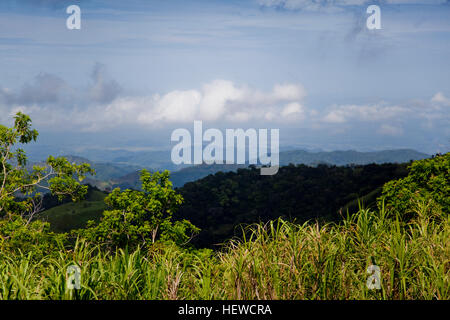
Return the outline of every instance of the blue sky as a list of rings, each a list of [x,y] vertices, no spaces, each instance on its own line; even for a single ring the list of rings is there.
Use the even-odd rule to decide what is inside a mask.
[[[387,1],[339,0],[161,1],[104,1],[5,0],[0,3],[0,122],[8,124],[15,111],[21,110],[31,115],[46,144],[76,143],[91,146],[161,148],[169,146],[171,129],[183,127],[192,128],[193,120],[203,120],[205,127],[232,128],[280,128],[280,144],[329,150],[340,149],[375,150],[390,148],[412,148],[430,153],[450,151],[450,5],[448,1],[393,0]],[[81,30],[67,30],[65,8],[75,3],[81,7]],[[368,15],[365,10],[372,3],[381,7],[381,30],[368,30],[365,25]],[[87,134],[94,138],[79,142]]]

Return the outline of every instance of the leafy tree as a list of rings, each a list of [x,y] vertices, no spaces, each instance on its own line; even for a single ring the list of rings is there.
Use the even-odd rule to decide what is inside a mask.
[[[82,164],[78,165],[69,163],[67,159],[60,157],[56,158],[51,156],[42,165],[34,165],[31,171],[27,167],[27,158],[23,149],[16,145],[21,144],[27,144],[37,139],[39,133],[31,127],[31,118],[20,112],[15,115],[14,127],[10,128],[0,124],[0,249],[25,247],[39,240],[47,239],[48,225],[40,221],[33,221],[33,217],[42,209],[42,190],[49,190],[53,195],[57,195],[59,199],[69,196],[74,201],[81,199],[86,193],[87,187],[80,184],[87,173],[94,173],[89,164]]]
[[[92,241],[107,244],[110,248],[153,244],[157,240],[172,241],[180,245],[187,243],[192,235],[200,230],[186,220],[172,222],[172,216],[181,204],[183,200],[182,196],[176,193],[169,178],[169,171],[151,173],[144,169],[141,173],[142,191],[138,191],[129,189],[122,191],[118,188],[114,189],[105,199],[106,204],[112,209],[104,212],[100,222],[96,225],[93,221],[89,222],[87,229],[82,229],[75,232]]]
[[[450,152],[443,155],[437,155],[430,159],[415,161],[409,167],[409,173],[407,177],[386,183],[383,188],[382,195],[379,199],[380,206],[383,201],[387,209],[398,214],[401,217],[406,219],[415,214],[418,203],[424,203],[436,207],[443,213],[447,215],[450,213]]]

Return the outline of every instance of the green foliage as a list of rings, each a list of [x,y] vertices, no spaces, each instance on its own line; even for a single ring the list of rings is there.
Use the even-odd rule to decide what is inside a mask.
[[[54,245],[54,241],[57,237],[49,232],[48,224],[37,221],[32,222],[34,215],[40,211],[41,196],[38,189],[46,189],[61,199],[66,196],[71,197],[73,201],[79,200],[85,195],[87,187],[80,184],[87,173],[94,173],[88,164],[82,164],[78,165],[69,163],[66,158],[49,156],[44,165],[36,166],[30,171],[26,169],[27,158],[23,149],[17,147],[17,144],[26,144],[36,140],[38,132],[31,128],[31,120],[29,116],[19,112],[15,117],[14,127],[9,128],[0,124],[0,250],[11,250],[19,248],[26,250],[32,247],[40,252],[45,248],[49,249]]]
[[[203,230],[192,242],[199,247],[212,247],[216,244],[221,243],[236,235],[240,230],[237,226],[242,223],[247,224],[261,221],[266,222],[281,217],[286,220],[302,223],[309,220],[337,221],[341,219],[341,213],[345,215],[347,207],[354,208],[350,203],[364,197],[365,205],[376,204],[376,197],[380,195],[381,188],[383,184],[393,179],[407,176],[406,164],[385,164],[381,165],[371,164],[372,165],[342,167],[322,165],[311,167],[304,165],[292,165],[281,167],[276,175],[270,176],[261,176],[258,168],[239,169],[235,172],[220,172],[197,181],[185,184],[179,191],[185,200],[179,212],[175,215],[177,219],[187,219]]]
[[[167,171],[152,173],[141,171],[142,191],[116,189],[104,200],[109,207],[99,223],[91,222],[87,229],[75,232],[78,237],[71,247],[66,234],[52,234],[49,224],[32,218],[39,210],[37,188],[46,188],[59,198],[68,195],[75,201],[85,195],[87,188],[79,183],[91,169],[85,164],[70,164],[66,159],[49,157],[44,166],[34,166],[32,173],[25,170],[26,156],[22,149],[13,149],[16,143],[27,143],[36,139],[38,133],[30,128],[31,121],[28,116],[18,113],[13,128],[0,127],[0,299],[325,299],[450,299],[449,281],[450,275],[449,154],[413,163],[408,177],[385,184],[378,210],[363,208],[339,222],[308,221],[302,224],[294,224],[281,219],[251,225],[245,229],[241,239],[232,239],[221,251],[197,250],[183,245],[198,229],[186,220],[173,221],[174,214],[183,201],[183,197],[174,190]],[[308,209],[320,208],[326,202],[341,203],[329,196],[337,187],[346,204],[361,193],[373,198],[372,191],[389,176],[404,175],[403,167],[387,165],[380,171],[378,166],[351,167],[343,168],[320,166],[315,170],[302,166],[282,167],[276,177],[262,177],[255,168],[211,176],[198,183],[188,184],[184,190],[194,195],[188,205],[189,210],[213,203],[231,212],[236,209],[248,219],[256,220],[264,208],[278,215],[289,215],[301,206]],[[381,290],[367,289],[367,267],[375,263],[381,270]],[[67,285],[67,267],[77,264],[81,271],[81,290],[69,289]],[[296,203],[296,197],[307,191],[309,196]],[[233,226],[233,220],[224,220],[220,227]],[[362,188],[350,188],[353,183]]]
[[[406,219],[417,213],[417,203],[428,203],[436,207],[446,215],[450,214],[450,152],[443,155],[437,155],[432,158],[413,162],[409,168],[409,173],[407,177],[386,183],[383,188],[382,196],[379,200],[380,204],[384,201],[387,209],[401,217]]]
[[[200,247],[208,247],[212,248],[235,235],[240,235],[239,224],[272,220],[280,217],[301,223],[311,219],[320,219],[326,221],[337,221],[341,219],[341,213],[345,215],[347,209],[351,212],[357,211],[359,199],[366,206],[376,206],[376,200],[381,194],[383,184],[391,179],[405,177],[407,173],[405,164],[393,164],[373,165],[338,167],[321,165],[316,168],[302,165],[282,167],[276,176],[261,176],[258,169],[240,169],[235,173],[217,173],[201,180],[186,184],[183,188],[175,189],[183,196],[184,200],[180,208],[173,216],[175,221],[186,219],[203,230],[190,243]],[[92,202],[88,191],[86,198],[89,203],[81,202],[63,204],[55,207],[55,198],[45,201],[51,209],[42,213],[41,217],[51,223],[51,230],[62,232],[85,227],[88,219],[99,221],[106,206],[103,202]],[[177,172],[170,174],[171,182]],[[140,185],[136,190],[142,190]]]
[[[317,223],[293,224],[280,220],[250,226],[247,239],[231,241],[223,251],[191,250],[169,243],[158,242],[147,249],[141,248],[131,251],[124,249],[109,251],[81,240],[77,242],[72,250],[61,250],[54,254],[42,258],[34,256],[34,252],[11,255],[0,255],[0,299],[157,299],[348,299],[427,299],[450,300],[449,279],[450,247],[450,219],[442,217],[436,219],[432,208],[423,204],[419,210],[420,214],[407,225],[400,224],[383,211],[361,210],[340,224],[332,223],[321,225]],[[81,290],[71,290],[67,288],[66,277],[67,266],[77,264],[81,270]],[[370,264],[377,264],[381,270],[381,290],[369,290],[366,286],[368,275],[366,271]]]
[[[50,224],[38,220],[30,222],[17,215],[13,215],[10,219],[4,219],[0,220],[0,253],[4,254],[8,253],[9,254],[21,252],[33,252],[33,256],[41,258],[52,253],[53,252],[62,248],[67,239],[66,234],[56,234],[50,231]]]
[[[0,216],[29,213],[32,212],[34,205],[33,201],[40,197],[40,193],[36,193],[37,188],[48,189],[53,194],[58,195],[61,199],[65,196],[70,196],[74,201],[82,198],[86,194],[87,187],[80,184],[87,173],[93,173],[88,164],[82,164],[78,165],[69,163],[66,158],[60,157],[56,158],[49,156],[45,165],[39,166],[34,166],[30,173],[26,168],[27,158],[23,149],[14,147],[18,143],[26,144],[37,139],[38,132],[31,128],[31,121],[30,117],[19,112],[15,117],[14,127],[10,128],[0,125]],[[17,201],[16,197],[19,192],[26,196],[35,195],[24,200]]]
[[[104,199],[110,210],[105,211],[101,220],[98,224],[91,222],[86,230],[80,230],[75,232],[92,241],[105,244],[112,248],[119,247],[134,247],[138,245],[146,245],[153,244],[156,240],[171,241],[181,245],[189,241],[191,233],[195,233],[199,230],[187,220],[172,222],[172,215],[182,203],[182,197],[173,190],[168,171],[151,173],[144,169],[141,173],[142,191],[138,191],[129,189],[122,191],[117,187]]]

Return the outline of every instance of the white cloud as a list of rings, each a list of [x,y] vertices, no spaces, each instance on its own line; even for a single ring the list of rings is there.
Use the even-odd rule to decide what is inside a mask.
[[[304,117],[304,109],[302,105],[301,105],[297,102],[294,102],[287,104],[283,109],[281,113],[282,116],[287,118],[290,117],[299,118],[303,119]]]
[[[79,101],[72,105],[65,107],[43,104],[21,105],[20,109],[30,114],[36,123],[66,127],[71,124],[82,130],[97,131],[122,125],[159,127],[169,124],[187,123],[198,120],[213,122],[232,122],[267,121],[280,122],[291,121],[301,121],[304,117],[303,99],[306,95],[305,89],[299,84],[276,84],[270,91],[263,91],[244,86],[239,86],[230,81],[224,80],[215,80],[203,85],[200,89],[180,90],[174,90],[162,95],[156,94],[145,96],[118,96],[108,103],[96,99]],[[8,110],[16,110],[18,105],[11,105]],[[84,108],[76,107],[83,104]]]
[[[262,119],[268,119],[276,121],[285,121],[294,114],[299,115],[303,113],[302,101],[306,93],[304,88],[298,84],[275,85],[270,92],[264,92],[244,86],[237,86],[233,82],[225,80],[216,80],[202,86],[201,90],[172,91],[162,96],[156,95],[145,101],[145,106],[138,102],[133,103],[133,112],[137,114],[137,119],[141,124],[176,123],[192,122],[193,120],[241,122]],[[113,107],[107,106],[116,111],[119,106]],[[122,104],[114,100],[114,104]]]
[[[363,105],[334,105],[326,109],[322,112],[309,112],[310,116],[315,122],[318,128],[323,128],[324,125],[331,129],[341,128],[347,130],[351,130],[357,128],[372,128],[377,125],[375,132],[380,135],[395,136],[402,136],[407,127],[410,130],[424,130],[436,133],[450,123],[450,113],[448,109],[450,106],[450,100],[443,93],[436,93],[429,101],[417,100],[406,101],[400,104],[390,104],[385,102]]]
[[[302,86],[298,85],[290,84],[286,84],[284,85],[275,85],[273,91],[273,99],[276,100],[299,100],[303,99],[306,95],[306,91],[305,90]]]
[[[188,90],[186,91],[172,91],[165,95],[160,99],[155,98],[157,101],[154,106],[148,105],[150,106],[143,111],[141,111],[139,119],[142,123],[152,123],[157,121],[170,122],[190,122],[194,120],[199,109],[199,106],[203,98],[201,93],[195,90]],[[138,106],[138,111],[142,110],[142,106]]]
[[[236,88],[234,84],[230,81],[221,80],[217,80],[203,86],[202,93],[198,92],[199,98],[200,98],[199,105],[199,112],[202,116],[203,120],[215,120],[219,117],[222,117],[226,111],[226,104],[234,102],[241,100],[245,94],[243,89]]]
[[[441,104],[446,106],[450,106],[450,99],[444,96],[445,95],[441,92],[438,92],[432,97],[431,102],[438,104]]]
[[[335,105],[330,108],[322,119],[322,121],[330,123],[344,123],[348,121],[377,121],[396,118],[408,112],[408,108],[402,106],[390,105],[383,103],[368,105]]]
[[[292,126],[306,128],[313,130],[327,130],[343,132],[360,128],[373,128],[375,134],[395,136],[402,135],[406,127],[414,127],[430,131],[444,127],[450,123],[450,100],[442,92],[438,92],[427,101],[417,100],[396,104],[391,104],[383,101],[376,103],[359,105],[355,104],[333,105],[325,109],[315,108],[305,108],[304,103],[306,91],[302,85],[290,83],[275,84],[271,89],[265,91],[219,79],[205,84],[197,88],[185,90],[174,90],[164,94],[138,95],[108,94],[108,99],[93,99],[89,90],[71,88],[65,84],[73,99],[38,99],[32,94],[28,95],[29,99],[12,99],[22,92],[0,87],[0,120],[7,123],[17,111],[25,112],[31,116],[35,124],[42,125],[58,130],[101,131],[107,129],[115,129],[122,126],[155,129],[174,125],[191,123],[195,120],[203,120],[212,125],[231,125],[235,123],[254,126],[267,125]],[[44,95],[47,90],[40,90],[37,94],[38,98]]]

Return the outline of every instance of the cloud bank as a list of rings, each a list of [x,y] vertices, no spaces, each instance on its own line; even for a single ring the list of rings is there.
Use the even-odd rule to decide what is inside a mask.
[[[219,79],[206,83],[197,89],[175,90],[162,94],[157,93],[149,95],[127,95],[119,83],[109,77],[104,65],[96,64],[91,72],[91,84],[84,88],[72,88],[62,79],[52,74],[40,74],[30,83],[15,91],[0,86],[0,110],[2,110],[2,122],[19,110],[30,114],[36,122],[46,125],[68,128],[74,126],[82,130],[97,131],[123,125],[161,127],[165,125],[187,123],[197,120],[216,122],[240,123],[253,121],[292,122],[304,119],[305,113],[303,102],[307,92],[302,85],[289,83],[274,85],[271,90],[263,91],[244,85],[237,85],[231,81]]]
[[[172,90],[168,92],[143,95],[130,94],[115,80],[110,77],[104,65],[96,64],[92,70],[89,85],[82,88],[71,87],[66,81],[55,75],[44,73],[37,75],[33,80],[14,90],[0,86],[0,119],[2,123],[7,123],[18,110],[30,115],[36,125],[58,131],[76,131],[99,132],[111,130],[119,131],[134,128],[153,130],[190,125],[196,120],[202,120],[209,125],[235,127],[267,127],[305,129],[309,135],[329,135],[349,133],[358,135],[362,132],[379,137],[399,137],[413,135],[419,136],[425,134],[443,138],[450,133],[444,130],[450,127],[450,99],[442,92],[438,92],[426,100],[412,100],[394,104],[384,101],[377,101],[365,104],[334,104],[320,108],[308,105],[306,101],[307,95],[306,89],[299,83],[289,83],[275,84],[268,90],[263,90],[221,79],[213,80],[196,88]]]

